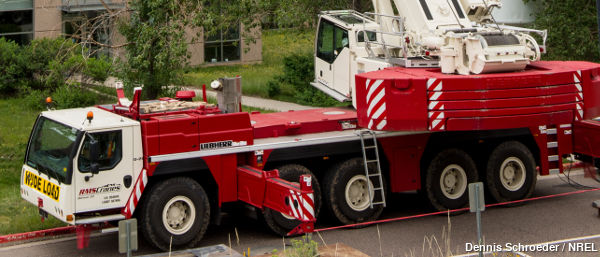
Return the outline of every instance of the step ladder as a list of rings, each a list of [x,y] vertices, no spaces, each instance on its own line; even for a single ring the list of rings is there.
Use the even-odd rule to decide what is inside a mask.
[[[386,207],[385,193],[383,183],[380,161],[377,144],[376,133],[370,130],[362,130],[357,132],[360,137],[363,157],[363,162],[365,171],[365,175],[372,183],[367,183],[368,190],[370,202],[370,208],[373,208],[374,205],[383,205],[383,207]],[[376,163],[376,169],[370,171],[368,167],[371,163]],[[378,179],[371,179],[376,177]],[[374,157],[374,159],[368,159]],[[375,184],[376,181],[379,184]],[[379,195],[379,198],[375,197]]]
[[[562,158],[559,149],[558,130],[556,125],[547,125],[547,128],[545,129],[547,141],[547,149],[548,162],[549,174],[560,174],[561,169],[562,165]]]

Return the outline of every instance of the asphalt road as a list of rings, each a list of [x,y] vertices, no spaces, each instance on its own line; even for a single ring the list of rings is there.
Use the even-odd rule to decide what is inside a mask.
[[[443,215],[418,218],[381,224],[360,229],[342,229],[313,234],[313,239],[321,244],[334,244],[338,242],[349,245],[371,256],[444,256],[450,254],[465,254],[465,244],[477,242],[475,214],[471,212],[449,217]],[[597,210],[590,207],[593,200],[600,199],[600,190],[578,194],[536,200],[523,205],[512,207],[495,207],[486,209],[482,216],[484,241],[486,245],[525,244],[532,244],[600,234],[600,220]],[[223,220],[223,225],[210,228],[199,246],[219,244],[229,245],[229,237],[233,249],[242,252],[250,247],[252,255],[260,254],[275,249],[283,249],[283,239],[271,234],[265,226],[254,220],[240,215],[228,215]],[[91,239],[89,248],[81,250],[76,249],[76,240],[72,237],[0,247],[0,256],[125,256],[118,253],[118,243],[116,233],[94,235]],[[388,207],[381,218],[391,218],[431,212],[417,193],[393,194],[388,200]],[[593,243],[586,246],[600,251],[600,236],[589,240],[569,241],[559,244],[558,252],[525,252],[531,256],[598,256],[600,253],[569,250],[569,246],[576,247],[575,243]],[[580,190],[567,184],[556,176],[539,178],[533,197],[550,195]],[[585,178],[581,174],[570,176],[577,182],[591,186],[600,186],[596,181]],[[142,241],[139,249],[134,255],[149,254],[158,252]],[[328,227],[334,225],[327,222],[321,222],[317,227]],[[236,238],[236,229],[239,236],[239,245]],[[520,256],[518,255],[502,254],[501,256]]]

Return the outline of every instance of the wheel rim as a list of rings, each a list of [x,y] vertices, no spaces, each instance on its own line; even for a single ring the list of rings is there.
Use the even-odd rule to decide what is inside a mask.
[[[190,230],[190,229],[194,223],[196,212],[193,202],[187,197],[183,196],[176,196],[167,202],[167,203],[163,209],[162,216],[163,224],[169,233],[176,235],[180,235],[185,233]]]
[[[515,157],[509,157],[503,162],[500,168],[500,180],[504,188],[510,191],[516,191],[522,188],[525,182],[526,175],[526,169],[524,164],[519,158]]]
[[[362,211],[368,208],[373,198],[373,189],[370,194],[369,193],[369,187],[367,184],[367,180],[366,176],[362,175],[356,175],[350,179],[346,185],[345,190],[345,199],[347,204],[352,210],[357,211]],[[371,182],[369,180],[370,187],[373,187]],[[369,194],[371,197],[369,198]]]
[[[447,166],[442,172],[440,179],[440,184],[441,190],[444,196],[450,199],[457,199],[461,197],[464,193],[467,187],[467,176],[465,170],[461,166],[454,164]]]

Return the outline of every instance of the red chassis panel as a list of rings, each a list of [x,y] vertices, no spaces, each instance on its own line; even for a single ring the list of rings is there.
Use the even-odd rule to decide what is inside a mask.
[[[573,120],[586,119],[600,115],[600,64],[581,62],[538,62],[521,72],[473,75],[466,76],[441,73],[439,69],[413,69],[397,67],[356,75],[358,125],[376,130],[409,130],[450,131],[479,129],[483,130],[516,127],[512,122],[519,121],[519,127],[537,126],[540,120],[550,121],[556,119],[557,113],[568,111],[573,113]]]
[[[574,145],[573,143],[574,152],[596,158],[600,158],[600,120],[585,120],[580,122],[576,122],[573,129],[574,137]]]

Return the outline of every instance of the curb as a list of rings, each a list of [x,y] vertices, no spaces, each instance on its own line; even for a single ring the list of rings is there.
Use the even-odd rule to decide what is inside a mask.
[[[61,227],[55,228],[36,231],[21,233],[16,234],[12,234],[0,236],[0,244],[12,242],[28,240],[42,237],[51,236],[55,236],[74,233],[76,232],[76,226],[68,226],[66,227]]]

